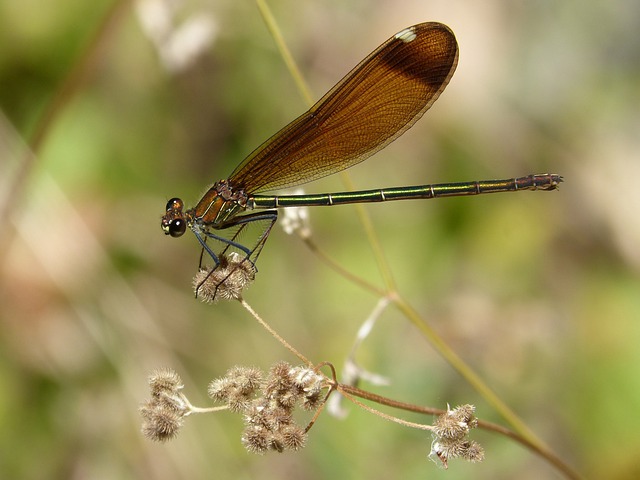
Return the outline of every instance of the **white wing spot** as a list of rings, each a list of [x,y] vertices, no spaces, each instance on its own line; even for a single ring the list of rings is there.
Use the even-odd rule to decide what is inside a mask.
[[[416,34],[414,28],[415,27],[410,27],[401,31],[395,35],[395,38],[407,43],[414,41],[416,38]]]

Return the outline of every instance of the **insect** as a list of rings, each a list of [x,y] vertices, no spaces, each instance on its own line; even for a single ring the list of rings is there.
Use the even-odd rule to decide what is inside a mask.
[[[312,107],[257,148],[227,178],[214,183],[195,207],[185,210],[183,201],[176,197],[168,201],[160,226],[168,236],[179,237],[190,229],[218,268],[228,248],[235,249],[251,262],[255,262],[278,216],[278,208],[297,206],[326,206],[351,203],[430,198],[525,190],[555,190],[563,178],[555,174],[535,174],[511,179],[475,181],[308,195],[269,196],[258,193],[302,184],[343,170],[363,161],[386,146],[405,132],[430,108],[443,91],[454,73],[458,58],[458,46],[453,32],[444,24],[429,22],[408,27],[391,37],[363,60]],[[241,233],[250,226],[260,226],[258,240],[250,247],[240,240]],[[207,242],[208,238],[224,244],[223,251],[214,251]]]

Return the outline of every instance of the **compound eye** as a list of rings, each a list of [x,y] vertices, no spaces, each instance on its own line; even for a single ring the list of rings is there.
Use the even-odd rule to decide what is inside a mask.
[[[168,234],[174,238],[182,236],[186,230],[186,222],[182,219],[174,219],[169,225]]]
[[[179,198],[171,198],[167,203],[166,207],[166,211],[180,211],[182,210],[184,205],[182,200]]]

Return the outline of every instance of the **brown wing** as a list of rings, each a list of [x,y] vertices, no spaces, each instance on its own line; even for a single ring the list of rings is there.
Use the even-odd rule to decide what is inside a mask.
[[[361,62],[310,109],[277,133],[259,147],[237,167],[230,178],[231,185],[251,193],[302,184],[353,166],[385,147],[412,126],[436,100],[449,81],[457,65],[458,49],[454,34],[447,26],[437,23],[423,23],[405,29],[388,40]]]

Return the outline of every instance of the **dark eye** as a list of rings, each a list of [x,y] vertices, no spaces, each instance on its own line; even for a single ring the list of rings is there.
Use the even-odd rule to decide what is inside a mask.
[[[170,236],[175,237],[180,237],[185,233],[186,229],[186,222],[182,219],[175,219],[170,223],[168,232]]]
[[[179,198],[171,198],[167,203],[166,207],[166,211],[170,211],[175,210],[180,211],[182,210],[184,205],[181,199]]]

